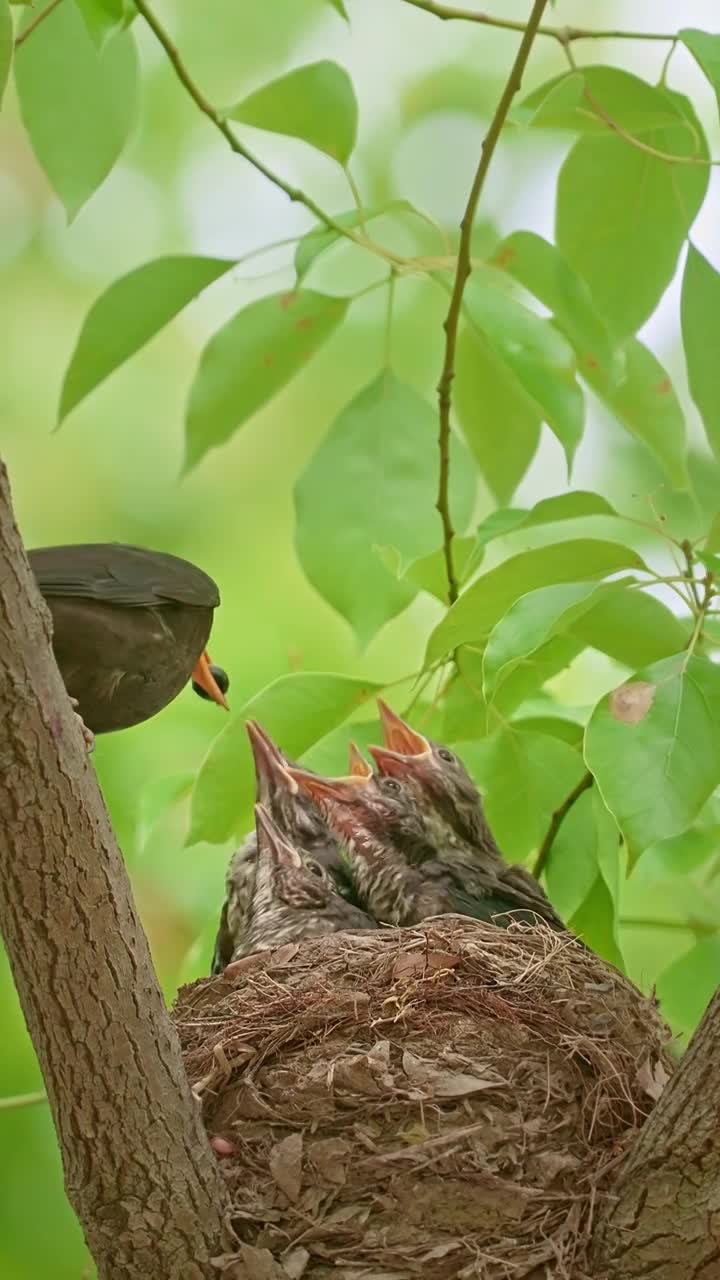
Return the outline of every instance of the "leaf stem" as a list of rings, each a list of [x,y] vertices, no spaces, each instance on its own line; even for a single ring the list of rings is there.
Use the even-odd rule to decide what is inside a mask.
[[[42,10],[37,15],[29,25],[15,38],[14,47],[17,50],[27,39],[32,33],[50,14],[63,0],[50,0],[50,3]]]
[[[651,41],[676,41],[677,37],[674,33],[645,32],[633,30],[597,30],[575,27],[557,27],[538,25],[537,34],[544,37],[554,38],[558,43],[565,45],[576,40],[593,39],[646,40]],[[442,20],[463,20],[506,30],[521,32],[525,30],[525,24],[518,20],[505,19],[455,6],[436,3],[432,0],[405,0],[405,2]]]
[[[582,794],[593,785],[594,779],[592,774],[588,770],[573,790],[553,813],[548,829],[539,850],[531,873],[538,879],[542,873],[561,825],[570,810]]]
[[[7,1110],[19,1108],[40,1103],[47,1102],[47,1096],[44,1090],[26,1094],[4,1097],[0,1097],[0,1110]]]
[[[392,340],[392,329],[393,313],[397,275],[395,270],[391,268],[388,280],[388,289],[384,336],[383,351],[383,365],[386,370],[390,370],[391,366]]]
[[[267,166],[238,139],[224,116],[211,104],[191,77],[177,49],[166,30],[155,15],[145,0],[136,0],[136,7],[164,49],[177,77],[198,108],[224,137],[232,151],[250,164],[293,202],[302,204],[321,222],[330,229],[397,266],[405,265],[405,259],[364,236],[343,225],[326,212],[303,190],[293,186]]]
[[[453,288],[444,327],[446,336],[444,362],[437,389],[439,408],[439,481],[436,505],[443,527],[443,548],[450,606],[457,600],[459,589],[454,566],[452,542],[455,535],[449,506],[451,385],[455,374],[455,359],[459,322],[465,285],[471,272],[471,234],[476,211],[487,173],[512,100],[520,88],[523,73],[547,0],[534,0],[533,7],[505,87],[482,145],[480,159],[460,226],[461,230]]]

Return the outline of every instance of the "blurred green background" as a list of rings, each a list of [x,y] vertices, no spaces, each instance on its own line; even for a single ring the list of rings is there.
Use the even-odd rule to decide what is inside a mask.
[[[160,253],[189,251],[239,257],[260,245],[301,232],[312,220],[229,151],[184,95],[157,45],[138,21],[133,25],[143,68],[141,117],[130,144],[107,180],[69,228],[24,135],[12,90],[0,118],[0,449],[9,468],[16,512],[26,545],[117,539],[175,552],[199,563],[219,581],[223,600],[212,634],[211,656],[230,672],[233,709],[276,676],[295,669],[343,671],[390,683],[417,667],[436,605],[424,596],[359,654],[349,629],[306,583],[293,552],[292,484],[337,411],[376,373],[382,356],[384,301],[371,293],[300,378],[181,482],[183,408],[200,348],[217,325],[253,298],[291,284],[291,248],[238,267],[101,387],[53,434],[60,384],[84,315],[99,292],[118,275]],[[264,5],[208,0],[202,5],[163,4],[161,11],[209,99],[223,105],[300,62],[332,56],[350,71],[360,103],[360,144],[355,171],[366,204],[405,196],[453,228],[459,220],[481,140],[518,43],[512,33],[439,22],[395,0],[349,0],[349,27],[326,0],[270,0]],[[170,1000],[179,981],[207,972],[230,847],[185,846],[187,809],[163,804],[175,776],[196,770],[224,718],[187,690],[154,721],[98,742],[95,761],[164,989]],[[88,1259],[64,1194],[60,1163],[46,1106],[0,1112],[0,1275],[5,1280],[79,1280]],[[482,219],[504,232],[523,226],[551,237],[555,176],[568,142],[539,136],[503,140],[483,200]],[[622,938],[630,974],[646,989],[699,940],[662,880],[663,864],[650,851],[626,888],[625,915],[667,921],[667,927],[628,926]],[[576,465],[574,484],[611,494],[616,503],[660,491],[661,476],[645,454],[596,408]],[[398,373],[430,397],[441,366],[443,299],[428,285],[408,280],[399,286],[393,352]],[[299,143],[246,129],[257,153],[333,211],[351,206],[345,181],[332,164]],[[6,964],[0,959],[0,1097],[42,1087]],[[673,30],[678,7],[668,1],[592,5],[558,1],[547,14],[550,22]],[[679,1031],[691,1028],[720,969],[720,942],[706,930],[704,990],[675,964],[667,1011]],[[678,290],[674,284],[643,335],[676,379],[695,439],[699,430],[687,397],[679,345]],[[574,46],[579,63],[608,61],[656,80],[667,46],[639,42],[586,42]],[[591,651],[554,683],[560,697],[585,706],[617,682],[618,668]],[[562,490],[566,482],[559,446],[548,434],[516,498],[519,505]],[[669,83],[691,95],[718,154],[717,104],[687,54],[675,56]],[[328,256],[318,287],[374,277],[341,247]],[[563,70],[560,49],[548,40],[536,43],[525,88]],[[662,495],[657,500],[683,535],[702,529],[704,516],[691,501]],[[719,266],[716,197],[710,195],[693,237]],[[703,455],[693,466],[702,506],[718,491],[716,468]],[[682,23],[712,29],[714,5],[708,0],[685,0]],[[496,12],[524,20],[529,5],[502,0]]]

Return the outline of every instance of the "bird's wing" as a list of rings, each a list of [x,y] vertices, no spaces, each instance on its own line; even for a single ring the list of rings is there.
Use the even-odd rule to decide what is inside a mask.
[[[44,597],[75,597],[132,607],[145,607],[170,603],[179,603],[215,609],[220,603],[219,591],[214,581],[196,566],[176,556],[118,543],[102,544],[79,544],[35,549],[29,552],[29,562]]]

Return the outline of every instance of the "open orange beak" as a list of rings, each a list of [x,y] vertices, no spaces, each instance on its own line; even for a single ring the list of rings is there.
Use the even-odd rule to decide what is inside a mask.
[[[276,866],[284,866],[293,870],[302,868],[302,860],[299,853],[287,842],[263,805],[257,804],[254,810],[259,851],[268,852]]]
[[[225,709],[230,710],[224,694],[217,683],[211,671],[211,662],[208,652],[204,651],[194,668],[191,675],[192,681],[201,688],[210,699]]]
[[[364,758],[356,744],[352,740],[349,743],[349,764],[350,776],[355,776],[361,778],[370,778],[373,772],[371,767]]]
[[[249,719],[245,726],[251,745],[258,779],[263,778],[277,786],[287,786],[295,795],[297,792],[297,783],[290,777],[284,757],[277,745],[257,721]]]
[[[423,735],[418,733],[384,702],[379,698],[377,702],[385,738],[385,747],[395,753],[402,755],[431,755],[431,747],[428,741]]]
[[[345,804],[359,798],[364,788],[371,782],[372,772],[369,768],[362,776],[354,774],[341,778],[329,778],[296,768],[289,768],[288,773],[303,791],[315,801],[319,802],[330,800]]]

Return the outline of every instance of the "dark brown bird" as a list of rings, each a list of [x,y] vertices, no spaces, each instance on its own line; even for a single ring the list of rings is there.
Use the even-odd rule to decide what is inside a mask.
[[[414,791],[393,777],[351,775],[340,779],[326,778],[293,768],[289,773],[316,802],[332,830],[348,845],[353,879],[361,902],[376,919],[391,924],[410,925],[435,914],[458,913],[506,926],[514,920],[533,924],[541,917],[556,928],[564,928],[547,903],[539,904],[537,896],[502,876],[507,866],[495,855],[482,857],[471,847],[454,847],[451,852],[437,847],[434,834]]]
[[[122,544],[74,544],[30,550],[29,560],[40,591],[53,614],[53,650],[66,687],[88,729],[96,734],[123,729],[147,720],[166,706],[191,679],[195,690],[227,709],[225,695],[229,682],[223,670],[212,667],[206,649],[215,609],[221,601],[215,582],[198,567],[173,555]]]
[[[556,929],[565,927],[553,908],[542,887],[532,874],[521,865],[507,863],[499,850],[486,819],[480,793],[460,758],[448,748],[431,740],[415,730],[381,700],[377,700],[385,737],[385,747],[368,747],[381,775],[395,778],[411,790],[422,810],[440,859],[449,865],[457,862],[463,867],[474,850],[477,859],[488,869],[493,868],[501,884],[533,900],[534,910]]]
[[[339,931],[377,928],[377,922],[337,894],[331,875],[315,859],[304,856],[286,839],[265,808],[258,803],[255,808],[257,849],[255,877],[242,939],[232,954],[232,962],[257,951],[272,949],[285,943]]]
[[[314,803],[291,778],[288,769],[294,764],[256,721],[248,721],[246,727],[254,757],[256,781],[256,799],[268,812],[285,839],[304,856],[309,856],[332,874],[336,889],[345,896],[351,897],[351,885],[338,843]],[[257,854],[257,838],[254,830],[245,839],[232,858],[226,877],[226,900],[222,909],[211,972],[219,973],[226,967],[244,935],[249,904],[252,896]]]

